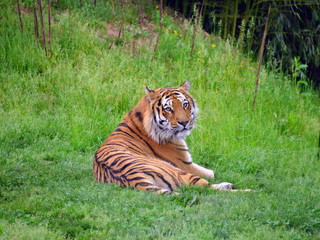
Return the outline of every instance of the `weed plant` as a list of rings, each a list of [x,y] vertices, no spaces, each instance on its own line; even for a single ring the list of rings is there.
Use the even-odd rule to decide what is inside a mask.
[[[215,37],[198,34],[194,54],[189,56],[193,31],[189,23],[184,24],[186,31],[178,27],[170,16],[166,16],[157,52],[153,53],[153,46],[139,49],[139,54],[133,56],[129,46],[134,34],[126,34],[122,45],[115,45],[107,50],[113,40],[99,34],[106,31],[107,23],[117,23],[110,18],[111,4],[98,1],[98,7],[72,5],[72,10],[54,9],[53,36],[51,47],[47,54],[34,40],[32,15],[24,13],[25,32],[20,34],[18,20],[13,4],[1,2],[0,54],[0,239],[281,239],[319,239],[320,219],[320,162],[317,156],[317,143],[320,125],[319,118],[320,102],[315,92],[307,88],[301,89],[280,73],[262,71],[256,109],[252,111],[252,105],[256,65],[228,43]],[[256,191],[248,193],[219,192],[208,189],[184,187],[178,191],[180,195],[164,196],[93,182],[92,162],[95,151],[115,128],[127,112],[142,98],[146,84],[151,88],[178,86],[186,80],[191,80],[191,93],[197,101],[200,110],[197,126],[187,140],[195,162],[215,171],[216,178],[213,182],[230,181],[238,188],[250,188]],[[138,12],[130,9],[126,13],[126,24],[132,24],[137,29]],[[156,7],[147,4],[149,16],[157,16]],[[121,9],[115,4],[116,22],[120,19]],[[69,1],[60,1],[67,6]]]

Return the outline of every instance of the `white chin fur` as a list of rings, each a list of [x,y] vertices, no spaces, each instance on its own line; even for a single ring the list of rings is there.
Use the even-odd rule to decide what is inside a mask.
[[[184,138],[190,134],[191,130],[184,130],[186,131],[179,132],[175,135],[172,137],[180,138],[178,139]]]
[[[154,122],[153,121],[153,126],[151,131],[149,134],[149,135],[152,139],[158,143],[162,143],[171,140],[184,140],[186,136],[187,136],[190,134],[191,130],[192,129],[188,130],[181,131],[176,133],[170,129],[160,129],[158,125]]]

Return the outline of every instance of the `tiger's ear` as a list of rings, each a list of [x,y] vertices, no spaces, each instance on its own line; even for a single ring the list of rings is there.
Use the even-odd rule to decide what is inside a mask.
[[[157,95],[155,91],[148,88],[150,87],[146,86],[145,89],[146,96],[149,102],[150,102],[154,99],[155,99]]]
[[[188,80],[184,82],[179,88],[184,90],[188,92],[190,89],[190,83]]]

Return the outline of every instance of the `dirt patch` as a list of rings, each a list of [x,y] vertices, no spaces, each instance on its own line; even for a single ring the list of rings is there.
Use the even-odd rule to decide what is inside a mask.
[[[112,24],[107,24],[105,25],[106,27],[106,37],[112,39],[116,39],[118,36],[119,34],[119,30],[121,30]]]
[[[150,22],[144,21],[142,25],[141,23],[139,28],[133,25],[128,25],[124,26],[124,30],[122,30],[120,35],[121,41],[125,46],[126,49],[133,49],[135,55],[138,54],[140,48],[149,49],[153,44],[157,36],[157,33],[155,33],[154,28],[155,28],[154,24]],[[98,29],[98,36],[105,39],[109,39],[116,42],[119,37],[119,32],[122,24],[112,23],[104,23],[105,30]],[[116,44],[112,44],[113,48]],[[130,35],[130,37],[127,36]]]
[[[134,55],[139,55],[140,49],[144,49],[149,50],[154,48],[156,40],[158,36],[158,32],[155,31],[158,26],[156,26],[152,23],[150,18],[143,13],[140,14],[139,21],[139,27],[135,25],[125,25],[124,28],[121,33],[120,40],[116,41],[119,37],[119,31],[121,27],[121,22],[113,23],[104,23],[105,30],[98,30],[99,37],[111,40],[114,42],[111,45],[111,47],[115,47],[120,41],[127,50],[131,49]],[[184,36],[189,28],[190,23],[186,24],[187,19],[183,16],[169,9],[165,9],[166,15],[172,16],[173,21],[181,30]],[[203,29],[198,30],[198,34],[202,34],[205,38],[209,36]],[[130,35],[130,37],[127,36]]]
[[[23,6],[20,5],[21,13],[21,14],[25,15],[29,15],[27,16],[32,15],[33,15],[33,10],[34,9]]]

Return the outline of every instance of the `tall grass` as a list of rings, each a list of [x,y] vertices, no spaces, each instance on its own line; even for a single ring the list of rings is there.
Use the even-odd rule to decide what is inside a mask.
[[[187,30],[185,38],[170,16],[164,17],[164,28],[155,56],[151,48],[140,49],[140,55],[134,57],[129,47],[133,34],[125,34],[124,43],[107,50],[112,40],[101,36],[101,32],[106,31],[105,21],[99,11],[112,12],[109,4],[104,4],[105,10],[97,7],[97,15],[85,15],[88,9],[75,6],[73,11],[54,12],[51,47],[49,55],[37,44],[32,33],[32,16],[23,14],[24,34],[20,34],[17,15],[10,4],[1,9],[2,21],[0,28],[0,187],[0,239],[11,239],[183,239],[318,239],[320,234],[319,177],[320,164],[317,158],[317,137],[319,126],[320,100],[311,89],[300,89],[282,74],[262,71],[256,109],[252,112],[252,104],[256,65],[229,44],[217,38],[197,35],[194,56],[190,56],[192,29],[188,23],[184,23]],[[161,196],[94,182],[91,169],[94,152],[124,116],[143,96],[145,84],[151,88],[177,86],[186,80],[191,80],[191,93],[196,99],[200,109],[197,127],[187,140],[195,162],[214,170],[218,179],[213,182],[226,181],[234,183],[238,188],[249,188],[257,190],[253,193],[237,194],[219,192],[198,188],[182,188],[179,196]],[[139,24],[129,19],[138,19],[137,12],[131,9],[127,15],[126,24]],[[156,7],[148,10],[151,17],[157,15]],[[117,20],[121,16],[116,7]]]

